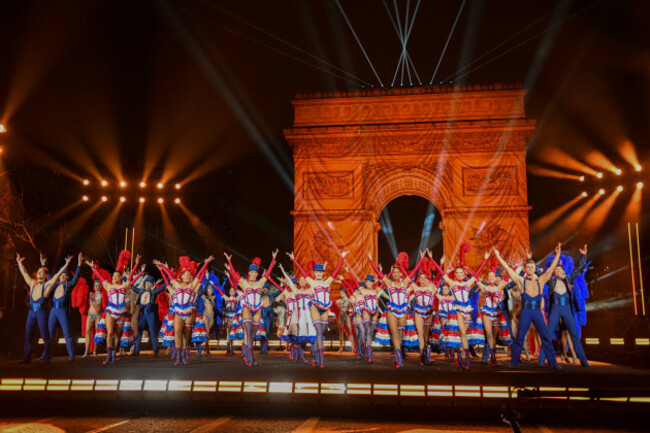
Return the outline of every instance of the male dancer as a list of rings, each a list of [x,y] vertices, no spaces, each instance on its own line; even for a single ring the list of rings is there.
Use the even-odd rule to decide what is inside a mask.
[[[72,290],[76,285],[80,276],[80,267],[83,262],[83,254],[79,252],[77,266],[73,278],[70,279],[69,271],[64,271],[56,282],[48,288],[45,294],[46,299],[53,293],[52,304],[48,321],[48,327],[50,334],[50,345],[55,341],[55,333],[57,321],[61,325],[70,362],[74,360],[74,343],[70,332],[69,317],[68,311],[70,304],[70,297]]]
[[[582,272],[587,259],[587,244],[584,248],[579,250],[581,255],[580,261],[578,265],[571,274],[567,276],[562,265],[556,266],[553,277],[548,281],[549,307],[550,312],[548,326],[549,332],[553,333],[561,319],[568,331],[577,355],[583,367],[590,367],[576,329],[573,303],[574,299],[573,287],[573,283]],[[540,352],[539,364],[543,365],[545,357],[544,353]]]
[[[494,248],[495,255],[512,280],[517,285],[517,289],[522,293],[522,306],[516,338],[512,346],[512,354],[510,368],[517,368],[526,335],[532,321],[535,326],[542,340],[542,350],[546,352],[546,356],[549,363],[554,369],[561,369],[556,361],[547,325],[541,310],[542,302],[542,288],[550,279],[557,265],[561,251],[561,246],[559,242],[555,250],[555,258],[548,269],[540,276],[535,275],[536,265],[534,261],[528,260],[524,267],[526,275],[522,277],[515,272],[500,255],[498,250]]]
[[[67,257],[65,265],[51,278],[47,280],[48,270],[45,266],[41,266],[36,273],[36,279],[32,278],[27,271],[23,263],[25,258],[17,254],[16,259],[20,271],[28,287],[28,291],[30,296],[30,302],[29,311],[26,322],[24,353],[22,363],[29,363],[31,359],[32,341],[37,324],[44,343],[44,349],[39,361],[46,362],[50,362],[51,354],[50,336],[47,326],[47,312],[45,309],[46,293],[56,282],[72,260],[72,256]]]
[[[139,306],[139,311],[137,327],[137,333],[134,350],[131,356],[138,357],[142,338],[144,332],[145,326],[148,328],[151,344],[153,349],[154,357],[158,357],[158,335],[159,327],[157,324],[156,317],[158,313],[158,306],[156,300],[158,295],[165,290],[167,286],[163,283],[156,287],[153,276],[147,275],[144,279],[143,287],[132,286],[131,290],[137,294],[136,305]]]

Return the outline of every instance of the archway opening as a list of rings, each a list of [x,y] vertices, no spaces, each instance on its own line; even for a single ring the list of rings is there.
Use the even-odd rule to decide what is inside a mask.
[[[381,228],[378,234],[378,261],[383,264],[385,270],[394,263],[399,252],[403,251],[408,252],[412,268],[419,258],[419,251],[428,248],[432,251],[434,259],[438,261],[443,253],[443,245],[442,230],[440,229],[441,215],[437,208],[426,199],[416,196],[401,196],[389,202],[380,213],[379,220]]]

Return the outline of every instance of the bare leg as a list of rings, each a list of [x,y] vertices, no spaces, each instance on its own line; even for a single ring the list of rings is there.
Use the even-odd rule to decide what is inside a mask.
[[[91,326],[93,325],[93,321],[91,320],[90,315],[88,315],[86,321],[85,346],[85,350],[83,355],[82,358],[86,358],[88,356],[90,344],[90,339],[92,334],[92,330]]]

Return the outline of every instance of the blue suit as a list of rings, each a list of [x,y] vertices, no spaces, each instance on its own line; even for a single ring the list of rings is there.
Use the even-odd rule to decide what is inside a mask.
[[[549,311],[549,321],[548,326],[551,336],[558,326],[561,318],[568,331],[578,358],[583,366],[589,365],[577,331],[575,320],[575,305],[577,301],[576,294],[572,288],[574,282],[582,272],[586,262],[586,255],[582,255],[579,264],[573,272],[562,280],[566,288],[566,292],[561,295],[554,291],[559,279],[558,277],[552,277],[547,284],[548,288],[548,294],[547,311]],[[539,361],[542,365],[545,358],[541,352]]]
[[[39,359],[48,360],[51,358],[51,345],[50,334],[48,330],[48,319],[46,307],[46,299],[44,295],[44,289],[40,298],[36,300],[33,299],[31,294],[33,286],[30,289],[30,300],[29,311],[26,322],[23,362],[29,362],[31,358],[32,342],[37,325],[44,343],[44,351]],[[45,282],[36,284],[45,284]]]
[[[80,267],[77,266],[74,276],[71,280],[64,283],[59,281],[56,282],[52,291],[53,295],[52,300],[52,307],[49,314],[48,325],[51,340],[49,344],[53,344],[55,340],[55,333],[57,322],[61,325],[65,341],[68,354],[70,360],[74,360],[74,344],[72,336],[70,334],[69,315],[70,295],[72,290],[77,283],[80,275]],[[56,290],[63,285],[63,293],[61,297],[56,298]]]
[[[148,328],[154,354],[158,354],[158,335],[159,327],[157,324],[158,306],[156,302],[157,296],[167,287],[164,285],[159,286],[149,291],[143,288],[139,288],[134,285],[131,289],[138,294],[136,301],[140,308],[140,310],[138,317],[137,331],[138,330],[133,354],[137,356],[139,353],[142,337],[146,325],[147,329]],[[149,292],[150,294],[148,302],[145,304],[142,303],[142,293]]]

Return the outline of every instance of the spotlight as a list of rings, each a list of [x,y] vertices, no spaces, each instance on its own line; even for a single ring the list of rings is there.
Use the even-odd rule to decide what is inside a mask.
[[[603,178],[603,174],[602,172],[598,172],[596,175],[596,177],[600,179]]]
[[[162,189],[164,185],[162,185],[164,184],[160,182],[157,184],[157,188],[160,189]]]
[[[6,132],[6,129],[4,125],[2,124],[0,124],[0,133],[2,133]]]
[[[617,175],[621,175],[622,174],[622,170],[620,168],[616,168],[615,170],[615,174]]]
[[[599,191],[600,196],[601,195],[605,194],[605,190],[601,188]]]
[[[181,184],[180,183],[176,183],[175,185],[175,189],[178,190],[182,189],[181,188]]]
[[[141,188],[145,188],[146,187],[146,183],[143,181],[142,182],[141,181],[139,185]]]
[[[642,166],[640,165],[636,165],[635,168],[636,171],[639,172],[642,170]]]
[[[122,196],[121,198],[120,196],[120,202],[123,203],[126,201],[126,198]]]
[[[87,202],[89,199],[90,198],[86,195],[85,194],[82,198],[82,200]]]
[[[144,197],[140,197],[139,200],[140,203],[144,203],[145,202],[145,198]]]
[[[105,180],[102,180],[101,183],[102,187],[106,187],[108,184],[109,183]]]
[[[162,204],[164,201],[162,197],[159,197],[161,198],[157,198],[159,199],[157,200],[159,204]]]
[[[105,202],[109,199],[105,196],[102,196],[101,199],[102,202]]]
[[[181,201],[180,198],[177,198],[174,200],[175,204],[180,204]]]
[[[120,183],[120,187],[123,188],[125,188],[127,184],[126,183],[125,181],[121,181]]]
[[[580,176],[579,179],[580,182],[584,182],[585,180],[585,176],[583,175],[584,176]]]
[[[582,197],[587,197],[588,196],[587,192],[582,192]]]
[[[643,186],[643,182],[638,182],[636,186],[639,189],[643,188],[644,184]]]
[[[619,185],[617,188],[618,193],[619,192],[622,192],[623,191],[623,187]]]

